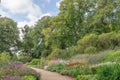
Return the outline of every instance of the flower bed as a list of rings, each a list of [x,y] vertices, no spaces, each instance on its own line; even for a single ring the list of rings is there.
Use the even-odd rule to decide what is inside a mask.
[[[16,62],[15,63],[11,62],[1,62],[0,65],[0,80],[39,80],[39,75],[33,70],[24,66],[24,64]]]
[[[63,75],[67,75],[73,77],[77,77],[79,75],[86,75],[84,74],[88,75],[86,74],[91,74],[91,70],[86,66],[81,66],[78,64],[72,65],[74,64],[68,65],[70,66],[63,64],[60,64],[56,65],[48,66],[47,70],[55,72],[57,72]]]

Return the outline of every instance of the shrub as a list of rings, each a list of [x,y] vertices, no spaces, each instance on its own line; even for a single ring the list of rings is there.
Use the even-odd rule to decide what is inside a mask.
[[[86,35],[86,36],[79,40],[78,39],[77,45],[78,43],[78,47],[81,53],[83,53],[85,49],[86,48],[90,46],[95,46],[96,47],[98,40],[98,35],[94,34],[89,34],[91,35]]]
[[[19,55],[18,58],[19,61],[25,63],[30,62],[32,59],[32,57],[25,55]]]
[[[41,56],[43,57],[47,57],[51,52],[50,50],[45,50],[43,51]]]
[[[120,80],[120,64],[111,64],[113,65],[108,65],[102,66],[97,69],[97,73],[98,77],[97,75],[97,80]]]
[[[12,61],[18,61],[18,59],[17,54],[13,53],[15,54],[12,54]]]
[[[52,58],[58,56],[56,55],[61,55],[62,51],[63,50],[58,49],[54,49],[51,54],[47,57],[48,60]]]
[[[116,51],[116,52],[111,53],[106,57],[105,61],[120,61],[120,51]]]
[[[99,52],[98,54],[90,55],[88,58],[88,63],[93,64],[98,64],[105,61],[106,57],[112,52],[114,51],[110,50],[107,50],[105,51]]]
[[[22,77],[25,78],[27,80],[37,80],[36,77],[35,77],[31,75],[26,75]]]
[[[113,48],[112,39],[114,36],[111,36],[115,33],[112,32],[110,33],[104,33],[100,35],[99,36],[98,41],[98,45],[99,49],[106,49]]]
[[[50,66],[46,69],[53,72],[59,72],[65,68],[65,65],[63,64],[56,64],[58,65]]]
[[[76,47],[77,46],[72,46],[74,47],[69,47],[69,48],[64,50],[60,49],[57,49],[52,52],[52,54],[54,57],[63,58],[61,59],[66,59],[72,57],[74,55],[79,53],[79,52]]]
[[[87,67],[80,67],[79,65],[73,66],[71,66],[69,67],[62,64],[58,64],[60,65],[53,66],[49,66],[47,69],[50,71],[58,72],[59,73],[63,75],[68,75],[73,77],[77,77],[79,75],[84,75],[91,74],[91,69]]]
[[[88,46],[96,46],[98,37],[96,34],[89,34],[91,35],[86,35],[86,36],[79,40],[78,40],[77,44],[80,45],[87,47]]]
[[[77,47],[81,53],[84,53],[85,49],[89,47],[89,46],[93,46],[99,51],[109,49],[115,49],[115,47],[120,47],[120,31],[116,32],[114,30],[114,32],[99,34],[101,35],[91,34],[87,35],[82,38],[83,39],[78,40],[77,45],[78,43],[78,47]]]
[[[0,54],[0,61],[3,62],[9,62],[11,59],[11,57],[9,53],[5,52],[4,52]]]
[[[40,59],[32,59],[32,61],[28,64],[32,65],[36,65],[40,64]]]
[[[88,53],[92,54],[96,52],[96,48],[92,46],[88,47],[84,50],[84,53]]]
[[[0,65],[3,65],[1,66],[0,67],[0,80],[1,80],[2,77],[2,80],[18,80],[20,76],[20,80],[27,80],[22,78],[25,76],[26,76],[27,79],[30,80],[32,80],[30,78],[34,79],[32,77],[36,78],[33,80],[39,80],[39,75],[33,70],[24,66],[22,63],[14,63],[11,62],[7,63],[0,63]],[[18,79],[12,79],[17,77],[14,76],[18,76]]]
[[[97,76],[91,75],[78,75],[77,78],[77,80],[97,80],[96,77]]]

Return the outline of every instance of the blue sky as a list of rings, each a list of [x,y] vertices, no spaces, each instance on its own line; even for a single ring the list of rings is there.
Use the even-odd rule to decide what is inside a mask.
[[[59,7],[60,3],[62,0],[1,0],[0,9],[0,13],[2,16],[6,16],[10,18],[11,18],[18,23],[18,27],[22,27],[26,24],[30,26],[34,25],[37,20],[46,15],[53,16],[57,15],[59,11]]]

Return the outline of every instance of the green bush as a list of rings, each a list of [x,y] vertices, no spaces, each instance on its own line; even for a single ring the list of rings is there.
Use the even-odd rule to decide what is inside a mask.
[[[56,72],[61,73],[59,72],[65,68],[65,65],[63,64],[56,64],[58,65],[50,66],[46,69],[53,72]]]
[[[72,46],[74,47],[71,47],[67,49],[63,50],[61,49],[57,49],[52,52],[53,56],[56,57],[60,58],[65,59],[72,57],[74,55],[79,53],[79,52],[76,47],[77,46]]]
[[[50,50],[45,50],[43,51],[41,56],[43,57],[47,57],[51,52]]]
[[[90,70],[87,66],[87,68],[85,67],[80,67],[79,65],[73,66],[66,66],[62,64],[60,64],[58,65],[54,66],[56,65],[53,66],[49,66],[47,69],[47,70],[60,73],[60,74],[64,75],[68,75],[73,77],[77,77],[79,75],[85,75],[93,73],[91,72],[91,68]]]
[[[99,51],[109,49],[115,49],[116,47],[120,47],[120,31],[116,32],[114,30],[114,32],[99,34],[101,35],[90,34],[83,37],[82,39],[78,40],[77,45],[78,43],[78,47],[77,47],[81,53],[84,53],[85,49],[89,47],[89,46],[93,46]]]
[[[112,40],[114,36],[112,35],[115,33],[112,32],[110,33],[104,33],[100,35],[99,34],[98,41],[98,46],[100,50],[102,49],[106,49],[113,48],[114,45],[112,44]]]
[[[69,67],[64,70],[67,70],[66,74],[68,74],[73,77],[77,77],[79,75],[87,75],[92,73],[90,69],[87,67],[88,68],[85,67],[76,66],[72,67]]]
[[[89,34],[91,35],[86,35],[86,36],[79,40],[78,39],[77,45],[78,43],[78,47],[81,53],[84,53],[84,51],[87,47],[91,46],[95,46],[96,48],[98,40],[98,35],[94,34]]]
[[[25,55],[19,55],[18,58],[19,61],[25,63],[30,62],[32,59],[32,57]]]
[[[31,75],[26,75],[22,78],[25,78],[27,80],[37,80],[37,78],[35,76]]]
[[[40,64],[40,59],[32,59],[32,61],[28,64],[32,65],[36,65]]]
[[[97,80],[96,77],[97,76],[91,75],[78,75],[77,78],[77,80]]]
[[[18,58],[16,53],[12,54],[12,61],[18,61]]]
[[[98,64],[104,62],[106,58],[109,54],[111,52],[108,51],[106,51],[104,52],[92,55],[91,55],[86,59],[88,59],[88,63],[91,64]]]
[[[88,46],[96,46],[98,37],[98,35],[94,34],[90,34],[88,35],[87,35],[81,39],[79,40],[78,40],[77,44],[80,45],[87,47]]]
[[[106,57],[105,61],[120,61],[120,51],[116,51],[116,52],[111,53]]]
[[[97,74],[96,72],[97,76],[97,80],[120,80],[120,64],[111,64],[113,65],[108,65],[102,66],[97,69]]]
[[[88,47],[87,47],[84,52],[85,53],[87,53],[90,54],[88,53],[93,54],[96,52],[96,48],[92,46]]]
[[[56,48],[58,49],[54,49],[51,54],[47,57],[48,60],[52,58],[52,57],[56,57],[57,55],[61,55],[62,51],[63,50]]]
[[[4,52],[0,54],[0,62],[9,62],[11,59],[11,57],[9,53],[5,52]]]

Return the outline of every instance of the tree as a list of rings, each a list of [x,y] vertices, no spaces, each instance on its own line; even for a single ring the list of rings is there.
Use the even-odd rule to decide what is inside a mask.
[[[11,49],[16,49],[17,45],[17,41],[19,37],[19,32],[17,27],[17,23],[10,19],[5,17],[1,17],[0,20],[0,52],[2,52],[6,51],[11,52]]]
[[[40,57],[42,53],[46,48],[44,40],[44,35],[41,33],[43,29],[48,27],[49,25],[49,20],[52,18],[48,16],[45,16],[39,20],[34,27],[30,27],[26,25],[22,31],[24,36],[23,39],[22,43],[21,41],[22,46],[21,44],[21,49],[23,53],[32,57],[32,58],[36,58]]]
[[[85,15],[89,8],[87,7],[90,7],[90,3],[89,5],[90,0],[63,0],[61,3],[60,9],[60,13],[51,20],[50,23],[51,24],[50,27],[45,30],[43,30],[43,32],[47,31],[49,32],[45,34],[45,35],[47,39],[46,41],[50,44],[51,44],[54,50],[55,46],[56,48],[65,49],[68,47],[76,45],[76,42],[85,35],[85,31],[86,27],[85,22],[86,24],[86,17]]]
[[[30,32],[26,34],[30,37],[26,37],[26,39],[24,39],[25,42],[28,47],[25,48],[29,48],[29,47],[31,48],[27,50],[30,52],[31,51],[32,56],[37,57],[39,57],[42,53],[49,52],[45,50],[50,50],[50,52],[50,53],[56,49],[66,49],[72,46],[76,46],[78,40],[83,38],[85,35],[92,34],[90,33],[101,35],[99,34],[105,33],[112,32],[110,31],[120,30],[120,5],[120,0],[64,0],[61,2],[60,9],[59,7],[60,11],[59,14],[57,16],[50,18],[52,17],[46,16],[44,17],[38,21],[34,28],[30,29]],[[29,41],[26,41],[27,40]]]
[[[19,46],[20,49],[24,55],[32,56],[33,54],[33,48],[34,44],[33,43],[33,37],[31,31],[32,33],[33,28],[31,28],[27,25],[26,24],[22,30],[22,32],[24,36],[23,35],[23,40],[19,43],[20,45]],[[21,43],[22,44],[20,44],[20,43]]]
[[[43,52],[43,51],[47,49],[47,46],[45,46],[45,37],[42,33],[42,30],[49,27],[50,26],[49,22],[51,19],[51,17],[49,16],[45,16],[41,18],[37,23],[34,28],[33,34],[34,36],[33,35],[33,40],[34,48],[33,46],[34,51],[34,55],[37,57],[41,56]]]
[[[94,8],[95,9],[91,10],[93,14],[93,17],[88,17],[89,21],[89,30],[96,33],[100,34],[104,32],[106,33],[111,31],[115,30],[119,30],[120,28],[118,29],[119,25],[119,19],[120,19],[119,17],[120,13],[119,15],[120,10],[120,6],[118,5],[120,5],[120,1],[118,0],[95,0],[95,1],[94,5],[95,3]]]

